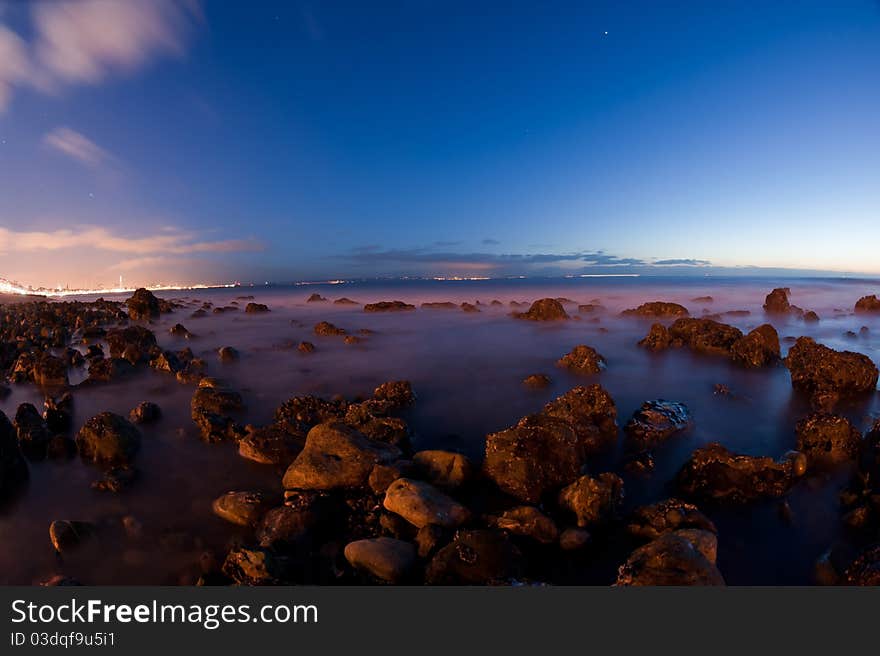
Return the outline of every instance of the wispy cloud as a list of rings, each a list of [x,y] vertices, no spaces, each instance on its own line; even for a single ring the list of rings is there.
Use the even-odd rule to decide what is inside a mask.
[[[29,42],[0,24],[0,112],[6,107],[16,86],[29,86],[44,92],[56,92],[68,84],[98,84],[111,75],[131,73],[145,66],[157,56],[181,56],[185,51],[189,33],[193,24],[202,14],[197,0],[59,0],[34,4],[31,14],[33,35]]]
[[[481,243],[484,245],[499,245],[500,241],[490,238],[484,238]]]
[[[43,144],[89,167],[96,167],[107,160],[111,159],[109,153],[82,134],[68,127],[58,127],[46,134],[43,139]]]
[[[195,233],[174,229],[167,229],[156,235],[133,237],[119,235],[105,228],[97,226],[80,226],[73,229],[63,229],[52,231],[15,231],[0,227],[0,254],[17,253],[31,253],[45,251],[58,251],[70,249],[90,249],[138,256],[181,255],[205,253],[224,253],[261,251],[265,248],[261,242],[251,239],[238,239],[215,241],[200,240]]]
[[[685,258],[681,259],[666,259],[653,261],[653,264],[659,266],[710,266],[711,262],[707,260]]]

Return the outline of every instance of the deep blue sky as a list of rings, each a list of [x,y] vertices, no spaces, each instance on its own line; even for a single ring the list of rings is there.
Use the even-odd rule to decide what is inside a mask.
[[[657,261],[697,261],[717,267],[749,266],[878,273],[877,244],[880,240],[880,4],[874,0],[747,2],[476,3],[472,2],[205,2],[87,0],[83,2],[0,2],[0,205],[0,275],[38,284],[106,284],[122,274],[135,283],[212,280],[281,280],[398,274],[490,275],[612,271],[680,272]]]

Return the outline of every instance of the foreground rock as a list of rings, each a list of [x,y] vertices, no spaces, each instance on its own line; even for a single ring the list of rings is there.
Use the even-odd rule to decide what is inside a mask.
[[[21,452],[14,428],[4,413],[0,410],[0,503],[4,502],[17,491],[28,480],[29,474],[28,466]]]
[[[604,473],[595,478],[586,475],[579,478],[573,483],[562,490],[559,495],[559,505],[571,511],[576,517],[578,527],[585,528],[610,521],[616,515],[618,507],[622,504],[624,495],[623,482],[615,473]]]
[[[689,317],[689,311],[683,306],[677,303],[658,301],[645,303],[633,309],[629,309],[622,312],[622,316],[658,318]]]
[[[356,488],[365,486],[374,464],[390,464],[402,455],[398,448],[368,438],[350,426],[338,422],[317,425],[309,431],[304,448],[284,474],[283,483],[284,489],[327,490],[341,488]]]
[[[861,297],[856,303],[854,309],[856,313],[880,313],[880,299],[875,295]]]
[[[689,429],[693,423],[688,407],[681,403],[660,399],[646,402],[634,414],[624,429],[630,439],[637,444],[643,446],[652,446]]]
[[[426,584],[433,585],[463,584],[471,585],[510,584],[521,577],[525,564],[522,554],[503,532],[492,530],[458,530],[452,542],[438,551],[430,562],[426,572]]]
[[[153,402],[144,401],[129,412],[129,420],[134,424],[143,424],[152,423],[158,420],[161,416],[161,410],[159,406]]]
[[[234,524],[245,526],[256,526],[264,514],[272,505],[272,500],[261,492],[247,491],[230,491],[215,499],[211,506],[215,515]]]
[[[653,541],[635,550],[619,569],[616,586],[720,586],[725,584],[722,576],[718,569],[694,543],[702,537],[710,540],[714,538],[711,533],[705,532],[705,536],[700,536],[698,532],[686,536],[673,533],[664,534]]]
[[[64,553],[70,551],[78,547],[84,542],[94,537],[96,530],[96,526],[90,522],[73,520],[56,520],[51,523],[49,529],[49,535],[51,544],[57,553]]]
[[[830,410],[842,396],[876,391],[879,371],[877,367],[870,358],[862,354],[848,351],[837,351],[818,343],[808,337],[800,337],[790,349],[784,361],[791,374],[791,382],[793,388],[810,394],[814,407]]]
[[[244,435],[239,442],[239,455],[247,459],[263,464],[289,466],[303,449],[305,441],[304,435],[290,433],[276,424],[264,427],[246,426]]]
[[[722,503],[745,503],[767,498],[776,498],[785,495],[793,484],[806,473],[807,465],[806,456],[797,452],[791,452],[780,463],[769,457],[760,457],[733,453],[719,443],[712,443],[695,451],[679,472],[676,479],[677,486],[685,496],[696,499]]]
[[[514,318],[536,321],[553,321],[570,319],[563,305],[559,300],[551,298],[544,298],[534,302],[526,312],[513,314]]]
[[[477,470],[469,458],[461,454],[449,451],[437,450],[426,450],[415,453],[412,458],[414,464],[430,482],[442,488],[453,489],[459,488],[476,478]]]
[[[557,366],[582,374],[598,374],[606,368],[606,362],[603,356],[591,347],[584,345],[578,345],[569,353],[565,355],[556,362]]]
[[[605,451],[613,445],[618,436],[617,411],[616,406],[610,394],[598,383],[585,387],[581,386],[573,388],[544,407],[543,414],[563,420],[573,427],[586,456],[590,456]]]
[[[582,444],[574,428],[567,421],[542,414],[526,416],[514,427],[488,435],[486,439],[486,451],[483,466],[484,473],[504,492],[526,503],[538,503],[547,492],[559,489],[575,480],[580,474],[586,458]]]
[[[858,457],[862,443],[861,435],[847,418],[837,415],[822,413],[813,413],[799,422],[796,427],[797,449],[805,455],[811,468],[815,467],[820,468],[830,467]]]
[[[111,412],[104,412],[89,419],[76,435],[76,442],[80,455],[85,459],[103,465],[113,466],[130,464],[140,447],[141,435],[138,429],[134,425],[124,418]]]
[[[250,549],[241,547],[231,550],[228,554],[222,566],[222,573],[239,584],[252,586],[271,585],[277,585],[283,582],[287,575],[287,568],[282,560],[270,551],[262,548]]]
[[[678,499],[671,498],[650,505],[637,508],[632,514],[627,526],[628,532],[633,536],[649,540],[654,540],[664,534],[686,529],[696,529],[716,534],[717,530],[713,522],[694,505]]]
[[[385,509],[402,517],[418,529],[431,524],[447,528],[456,528],[470,519],[470,512],[465,507],[427,483],[400,477],[387,488],[383,505]]]
[[[416,549],[411,543],[387,537],[381,537],[373,539],[365,539],[349,543],[344,550],[344,556],[352,567],[365,571],[377,578],[388,583],[399,583],[406,579],[413,569],[416,562]]]
[[[514,535],[531,538],[542,544],[552,544],[559,538],[559,530],[552,519],[533,506],[519,506],[505,511],[501,516],[490,518],[489,523],[492,527],[506,531]]]

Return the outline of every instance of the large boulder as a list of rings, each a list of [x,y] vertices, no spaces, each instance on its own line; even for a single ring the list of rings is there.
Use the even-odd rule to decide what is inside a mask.
[[[572,351],[565,355],[556,362],[557,366],[568,369],[577,373],[586,374],[598,374],[606,368],[606,362],[603,356],[593,348],[586,345],[577,345]]]
[[[805,454],[810,466],[821,468],[832,466],[858,457],[862,446],[861,434],[846,417],[824,413],[813,413],[796,424],[797,449]]]
[[[686,404],[659,399],[645,402],[634,414],[624,429],[630,439],[635,443],[641,446],[652,446],[689,429],[694,423]]]
[[[544,406],[542,413],[568,422],[575,431],[586,455],[592,455],[606,450],[612,446],[617,438],[618,430],[616,405],[608,392],[600,384],[594,384],[585,387],[581,386],[576,387]]]
[[[779,338],[776,330],[771,324],[762,324],[732,344],[730,350],[731,359],[745,367],[758,368],[772,364],[779,361],[781,355]]]
[[[396,447],[369,439],[354,428],[338,422],[317,425],[309,431],[304,448],[284,474],[283,485],[285,489],[324,490],[343,488],[358,488],[366,485],[373,466],[377,464],[388,464],[398,459],[402,453]]]
[[[856,303],[854,309],[856,313],[880,313],[880,299],[875,295],[861,297]]]
[[[134,320],[148,320],[158,318],[161,310],[159,301],[153,293],[144,288],[138,288],[126,302],[128,309],[129,317]]]
[[[525,564],[522,554],[505,533],[495,530],[458,530],[452,542],[441,549],[435,554],[426,571],[426,582],[430,585],[446,585],[453,584],[480,585],[513,583],[522,575]]]
[[[709,319],[679,318],[669,328],[669,332],[674,344],[681,344],[699,352],[723,355],[730,355],[732,345],[743,336],[740,330],[732,326]]]
[[[725,584],[721,573],[700,548],[702,540],[702,533],[712,536],[709,532],[698,531],[694,533],[666,533],[649,543],[635,550],[619,570],[616,586],[721,586]]]
[[[830,410],[841,396],[876,391],[879,371],[877,367],[869,357],[860,353],[845,351],[837,351],[816,342],[811,337],[800,337],[790,349],[784,361],[790,372],[792,388],[811,394],[814,406]]]
[[[542,414],[526,416],[513,427],[487,436],[485,457],[483,465],[485,474],[504,492],[526,503],[538,503],[545,493],[556,490],[574,481],[580,474],[585,462],[585,455],[582,443],[572,425],[564,420]]]
[[[386,489],[383,505],[385,509],[402,517],[411,524],[419,528],[432,524],[448,528],[455,528],[467,522],[471,515],[469,510],[464,506],[427,483],[400,477]]]
[[[21,452],[14,428],[4,413],[0,410],[0,503],[2,503],[26,482],[29,476],[28,466]]]
[[[76,442],[80,455],[85,459],[102,465],[113,466],[130,464],[140,447],[141,437],[140,431],[131,423],[123,417],[110,412],[103,412],[89,419],[76,435]]]
[[[544,298],[534,302],[526,312],[513,314],[514,318],[536,321],[552,321],[569,319],[569,316],[564,308],[563,304],[558,300],[553,298]]]
[[[644,303],[636,308],[624,310],[622,316],[642,317],[653,318],[664,318],[685,317],[689,317],[689,311],[683,306],[677,303],[658,301]]]
[[[766,313],[770,314],[783,315],[788,314],[793,310],[789,300],[790,288],[776,288],[767,295],[763,307]]]
[[[760,457],[733,453],[719,443],[712,443],[694,451],[677,475],[676,484],[686,497],[716,502],[744,503],[766,498],[782,497],[806,471],[806,458],[798,452],[788,453],[783,460],[778,462],[769,457]]]
[[[349,543],[344,550],[344,555],[349,564],[356,569],[365,571],[378,579],[390,583],[399,583],[404,580],[413,569],[416,562],[416,549],[412,543],[387,537],[380,537],[372,539],[364,539]]]
[[[571,511],[576,517],[578,527],[584,528],[599,524],[606,523],[614,517],[623,501],[624,493],[622,478],[612,473],[603,473],[594,478],[587,475],[582,476],[559,493],[559,505]]]

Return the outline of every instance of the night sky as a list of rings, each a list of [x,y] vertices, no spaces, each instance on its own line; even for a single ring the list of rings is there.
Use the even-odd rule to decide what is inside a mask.
[[[875,0],[764,2],[484,2],[180,2],[165,0],[0,1],[0,276],[37,285],[112,285],[121,274],[132,284],[320,279],[396,275],[548,275],[562,273],[720,273],[760,267],[880,274],[880,4]]]

